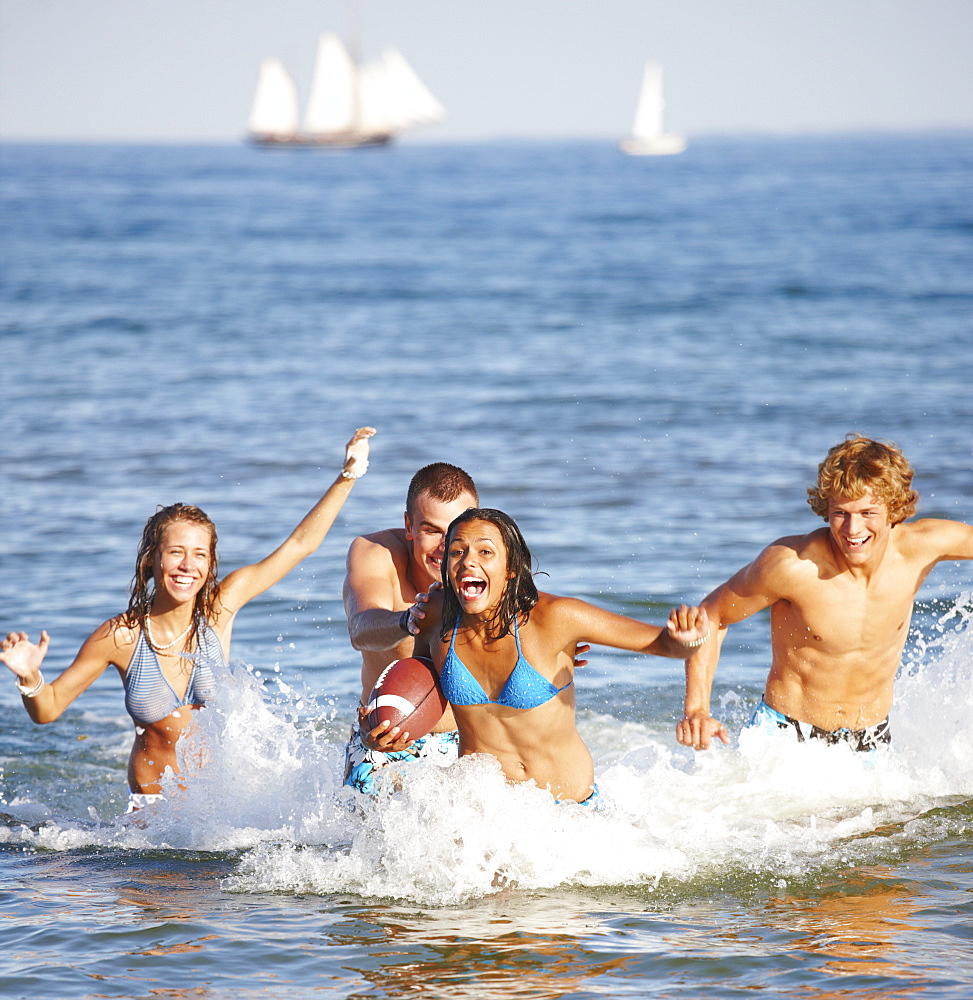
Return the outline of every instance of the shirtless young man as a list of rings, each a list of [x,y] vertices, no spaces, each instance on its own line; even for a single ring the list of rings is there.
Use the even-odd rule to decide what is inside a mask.
[[[949,520],[926,519],[905,523],[915,511],[919,495],[910,488],[914,472],[899,448],[852,434],[829,451],[807,500],[814,512],[828,521],[828,527],[777,540],[705,599],[703,606],[717,632],[717,642],[706,643],[686,663],[685,715],[675,729],[680,744],[706,750],[715,736],[728,743],[727,729],[710,714],[710,689],[727,627],[770,607],[772,663],[763,698],[749,725],[783,732],[800,741],[813,738],[846,743],[863,752],[889,741],[888,716],[893,700],[893,683],[908,635],[914,597],[937,562],[973,558],[973,526]]]
[[[343,596],[351,643],[362,655],[362,706],[365,702],[380,674],[392,661],[413,655],[415,637],[431,587],[440,582],[446,530],[455,517],[479,503],[477,489],[471,477],[460,468],[446,463],[433,463],[416,472],[408,489],[403,528],[391,528],[355,538],[348,551]],[[457,756],[458,740],[452,711],[448,708],[441,721],[428,736],[416,741],[396,740],[396,729],[377,742],[370,734],[362,734],[356,721],[346,751],[345,783],[365,793],[373,793],[373,772],[391,761],[441,755],[450,760]]]

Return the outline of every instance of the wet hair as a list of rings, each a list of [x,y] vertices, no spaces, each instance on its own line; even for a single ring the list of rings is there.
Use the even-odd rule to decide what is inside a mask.
[[[514,574],[507,582],[504,592],[495,614],[488,624],[488,630],[495,639],[510,634],[515,617],[519,617],[522,625],[528,620],[531,609],[538,603],[538,592],[534,581],[533,558],[516,522],[502,511],[489,508],[470,508],[453,520],[446,532],[446,552],[442,565],[442,582],[444,594],[441,639],[446,641],[461,613],[459,602],[450,582],[448,553],[453,535],[460,525],[473,521],[483,521],[494,525],[499,530],[506,553],[507,569]]]
[[[914,471],[900,449],[892,443],[877,442],[858,434],[848,434],[846,440],[829,449],[826,459],[818,466],[818,478],[815,486],[808,488],[808,503],[816,514],[827,520],[829,500],[838,497],[857,500],[869,492],[886,506],[891,524],[898,524],[915,513],[919,494],[911,488]]]
[[[181,522],[203,525],[210,531],[210,561],[207,577],[194,602],[193,623],[187,642],[191,649],[196,640],[200,626],[212,619],[217,593],[217,533],[214,522],[197,506],[176,503],[165,507],[160,506],[145,524],[137,555],[135,572],[132,580],[129,606],[118,622],[128,627],[143,627],[155,594],[154,581],[154,559],[161,546],[165,530],[172,524]]]
[[[465,492],[471,493],[477,503],[479,503],[478,491],[472,478],[463,469],[447,463],[436,462],[419,469],[412,478],[408,490],[406,504],[406,513],[412,519],[419,495],[427,491],[433,499],[443,503],[451,503]]]

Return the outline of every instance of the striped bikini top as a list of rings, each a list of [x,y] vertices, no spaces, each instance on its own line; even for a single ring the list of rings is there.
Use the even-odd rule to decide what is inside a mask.
[[[198,632],[197,653],[184,655],[193,661],[192,673],[184,696],[181,700],[163,674],[158,656],[149,644],[143,628],[124,677],[126,709],[135,722],[141,725],[149,725],[160,721],[180,707],[205,704],[206,700],[214,696],[216,683],[214,667],[225,668],[226,664],[220,639],[208,624],[202,624]]]
[[[444,695],[451,704],[462,706],[492,704],[523,710],[535,708],[549,701],[572,684],[573,679],[559,689],[535,669],[522,654],[516,617],[514,623],[514,633],[518,657],[515,665],[507,679],[497,701],[491,700],[454,650],[454,645],[459,618],[454,626],[449,647],[440,675],[440,685]]]

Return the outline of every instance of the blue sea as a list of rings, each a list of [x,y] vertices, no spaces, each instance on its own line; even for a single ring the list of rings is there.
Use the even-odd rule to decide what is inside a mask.
[[[223,572],[268,554],[332,481],[353,428],[375,425],[371,464],[319,552],[239,616],[232,673],[187,740],[187,786],[134,820],[123,818],[131,731],[117,674],[108,671],[51,726],[32,725],[10,680],[0,684],[0,994],[13,998],[481,998],[968,997],[973,993],[973,591],[969,562],[937,566],[919,595],[892,718],[894,751],[868,763],[841,748],[773,746],[738,734],[761,693],[770,658],[766,614],[732,628],[713,699],[733,743],[698,755],[674,742],[683,696],[682,663],[596,648],[578,674],[579,728],[592,749],[606,811],[556,806],[543,789],[506,785],[491,759],[470,757],[447,769],[416,767],[397,792],[364,803],[340,785],[343,746],[359,690],[340,599],[345,552],[355,534],[401,524],[407,480],[424,463],[450,460],[475,476],[484,502],[515,516],[538,560],[541,587],[659,623],[677,602],[697,602],[774,538],[816,527],[804,493],[827,449],[852,431],[899,443],[916,467],[922,516],[973,519],[973,134],[698,138],[681,157],[627,158],[606,143],[532,143],[402,147],[334,154],[235,147],[6,145],[1,148],[0,629],[51,633],[48,676],[65,667],[94,625],[125,608],[141,527],[159,503],[196,502],[217,521]]]

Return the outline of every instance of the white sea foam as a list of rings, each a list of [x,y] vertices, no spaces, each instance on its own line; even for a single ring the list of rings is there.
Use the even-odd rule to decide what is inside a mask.
[[[384,781],[380,796],[369,800],[342,786],[343,733],[329,706],[322,708],[281,684],[271,699],[251,671],[238,670],[181,745],[185,787],[167,777],[165,800],[134,816],[95,824],[58,821],[24,807],[23,828],[4,830],[5,839],[57,850],[90,845],[244,852],[223,888],[238,892],[351,893],[445,905],[493,893],[512,883],[527,889],[558,886],[659,885],[744,876],[783,882],[835,864],[876,862],[969,825],[965,813],[943,809],[973,796],[973,600],[966,594],[942,620],[937,631],[915,644],[897,683],[893,750],[869,754],[744,731],[732,746],[694,754],[646,726],[586,715],[581,726],[594,749],[604,809],[557,804],[543,788],[507,784],[493,758],[469,756],[446,769],[423,761]],[[627,750],[602,751],[612,731],[626,741]]]

